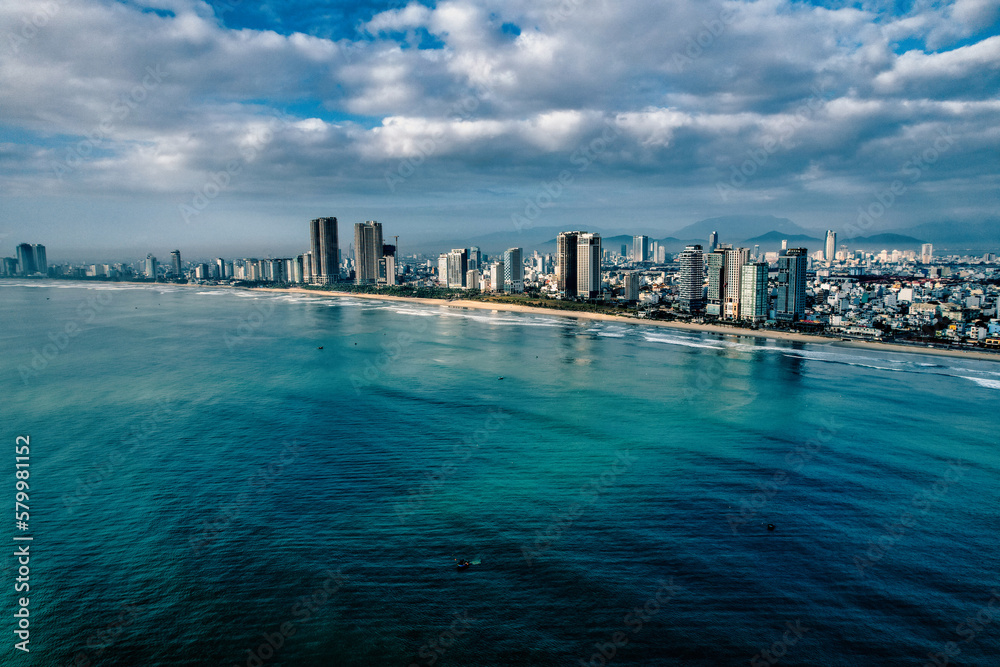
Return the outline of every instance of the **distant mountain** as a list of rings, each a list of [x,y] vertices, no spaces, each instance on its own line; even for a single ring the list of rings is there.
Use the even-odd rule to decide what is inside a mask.
[[[789,219],[763,215],[736,215],[706,219],[691,224],[675,232],[672,236],[683,239],[700,239],[701,243],[706,244],[710,233],[717,230],[720,243],[736,243],[740,240],[764,235],[773,231],[787,236],[795,234],[809,236],[810,231],[796,224]]]
[[[912,236],[895,233],[884,233],[874,235],[867,237],[856,237],[844,240],[852,249],[859,248],[865,249],[876,246],[887,249],[919,249],[920,245],[927,242],[918,238]],[[837,245],[841,244],[840,238]]]
[[[924,239],[935,246],[935,253],[946,250],[954,253],[995,251],[1000,250],[1000,217],[977,222],[945,221],[918,225],[896,231],[914,237]]]

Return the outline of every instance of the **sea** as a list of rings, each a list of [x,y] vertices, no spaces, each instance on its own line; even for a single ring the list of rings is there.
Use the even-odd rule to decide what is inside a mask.
[[[438,666],[757,665],[1000,665],[1000,362],[702,333],[662,327],[391,301],[171,285],[0,280],[2,395],[8,547],[2,562],[2,665]],[[19,477],[24,508],[15,505]],[[29,443],[23,462],[14,450]]]

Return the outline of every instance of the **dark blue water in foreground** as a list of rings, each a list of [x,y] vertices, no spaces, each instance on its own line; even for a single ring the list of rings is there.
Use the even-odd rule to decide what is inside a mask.
[[[3,665],[493,665],[921,665],[951,650],[950,664],[1000,665],[1000,459],[998,455],[1000,363],[695,334],[664,328],[392,303],[187,288],[0,282],[3,440],[12,451],[16,435],[31,436],[31,654],[14,650],[13,618],[3,624]],[[15,610],[15,558],[2,559],[7,614]],[[8,452],[8,501],[13,510],[13,451]],[[455,558],[481,561],[465,572],[454,571]]]

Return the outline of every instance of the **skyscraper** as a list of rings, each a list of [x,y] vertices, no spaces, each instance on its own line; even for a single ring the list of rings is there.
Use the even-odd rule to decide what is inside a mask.
[[[523,273],[522,248],[511,248],[503,252],[504,280],[503,291],[509,293],[520,293],[524,291]]]
[[[632,250],[633,262],[644,262],[648,260],[649,256],[649,237],[644,235],[637,235],[633,237]]]
[[[929,243],[921,245],[921,263],[927,264],[931,262],[933,258],[933,245]]]
[[[179,250],[175,250],[170,252],[171,260],[171,272],[175,278],[179,278],[182,276],[181,259],[181,255]]]
[[[577,296],[577,248],[579,236],[584,232],[576,231],[558,233],[557,240],[557,247],[556,270],[557,289],[566,297]]]
[[[583,233],[578,236],[577,255],[577,293],[585,298],[595,298],[601,294],[601,238],[599,234],[593,233]]]
[[[745,248],[729,249],[725,250],[725,260],[726,264],[725,275],[725,287],[723,307],[723,316],[728,319],[737,319],[739,315],[739,303],[741,296],[741,287],[742,267],[747,263],[749,256],[749,251]]]
[[[752,262],[744,264],[741,268],[741,294],[739,304],[739,319],[748,320],[754,322],[759,322],[767,319],[768,311],[768,264],[764,262]]]
[[[681,311],[693,313],[704,311],[704,257],[701,244],[687,245],[684,250],[678,257],[680,266],[678,277],[678,301]]]
[[[725,296],[726,270],[726,251],[729,246],[717,247],[705,257],[708,277],[707,300],[705,307],[705,312],[710,315],[722,316],[722,303]]]
[[[452,249],[448,254],[448,265],[447,286],[451,288],[459,288],[466,287],[468,264],[467,249],[461,248],[459,249]]]
[[[32,248],[35,267],[35,271],[42,274],[47,274],[47,263],[45,246],[41,244],[32,244]]]
[[[441,287],[448,287],[449,285],[448,275],[449,271],[449,253],[440,253],[438,260],[438,282]]]
[[[709,236],[707,252],[712,253],[718,246],[718,235],[717,231],[712,231]]]
[[[837,234],[832,230],[827,230],[826,234],[824,259],[828,265],[834,261],[836,252],[836,242]]]
[[[640,275],[636,272],[630,272],[625,274],[624,279],[624,298],[629,301],[637,301],[639,297]]]
[[[147,277],[155,280],[157,276],[158,263],[156,258],[149,252],[145,261],[145,268],[144,272]]]
[[[354,237],[355,259],[355,284],[377,284],[379,261],[383,255],[383,246],[382,227],[380,223],[373,221],[367,221],[363,223],[356,223]]]
[[[33,249],[31,245],[27,243],[22,243],[17,246],[16,252],[19,275],[31,275],[36,272],[36,268]]]
[[[482,253],[479,247],[473,246],[468,249],[468,270],[473,270],[482,271],[483,268],[482,263]],[[468,287],[473,288],[478,286],[468,285]]]
[[[338,224],[336,216],[315,219],[310,222],[311,244],[311,274],[313,283],[324,284],[336,282],[339,278],[339,268],[338,259],[339,253]]]
[[[807,260],[807,251],[804,247],[787,249],[786,253],[778,258],[777,296],[775,318],[780,321],[795,321],[800,319],[804,316],[805,302],[805,291]]]
[[[504,261],[499,261],[491,264],[489,268],[488,279],[490,286],[490,290],[495,292],[502,291],[505,277]]]

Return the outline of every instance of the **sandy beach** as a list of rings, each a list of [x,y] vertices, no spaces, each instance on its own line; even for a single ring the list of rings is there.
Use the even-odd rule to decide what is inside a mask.
[[[720,325],[644,320],[600,313],[568,311],[511,304],[485,302],[459,299],[451,301],[436,299],[315,290],[299,288],[252,288],[261,291],[295,293],[327,298],[353,297],[367,299],[408,302],[440,307],[526,313],[538,315],[566,317],[585,320],[611,321],[628,325],[662,327],[717,334],[732,337],[764,338],[817,345],[906,353],[913,353],[1000,362],[1000,353],[981,351],[952,350],[891,343],[868,342],[860,340],[844,341],[837,338],[768,330],[756,331]]]

